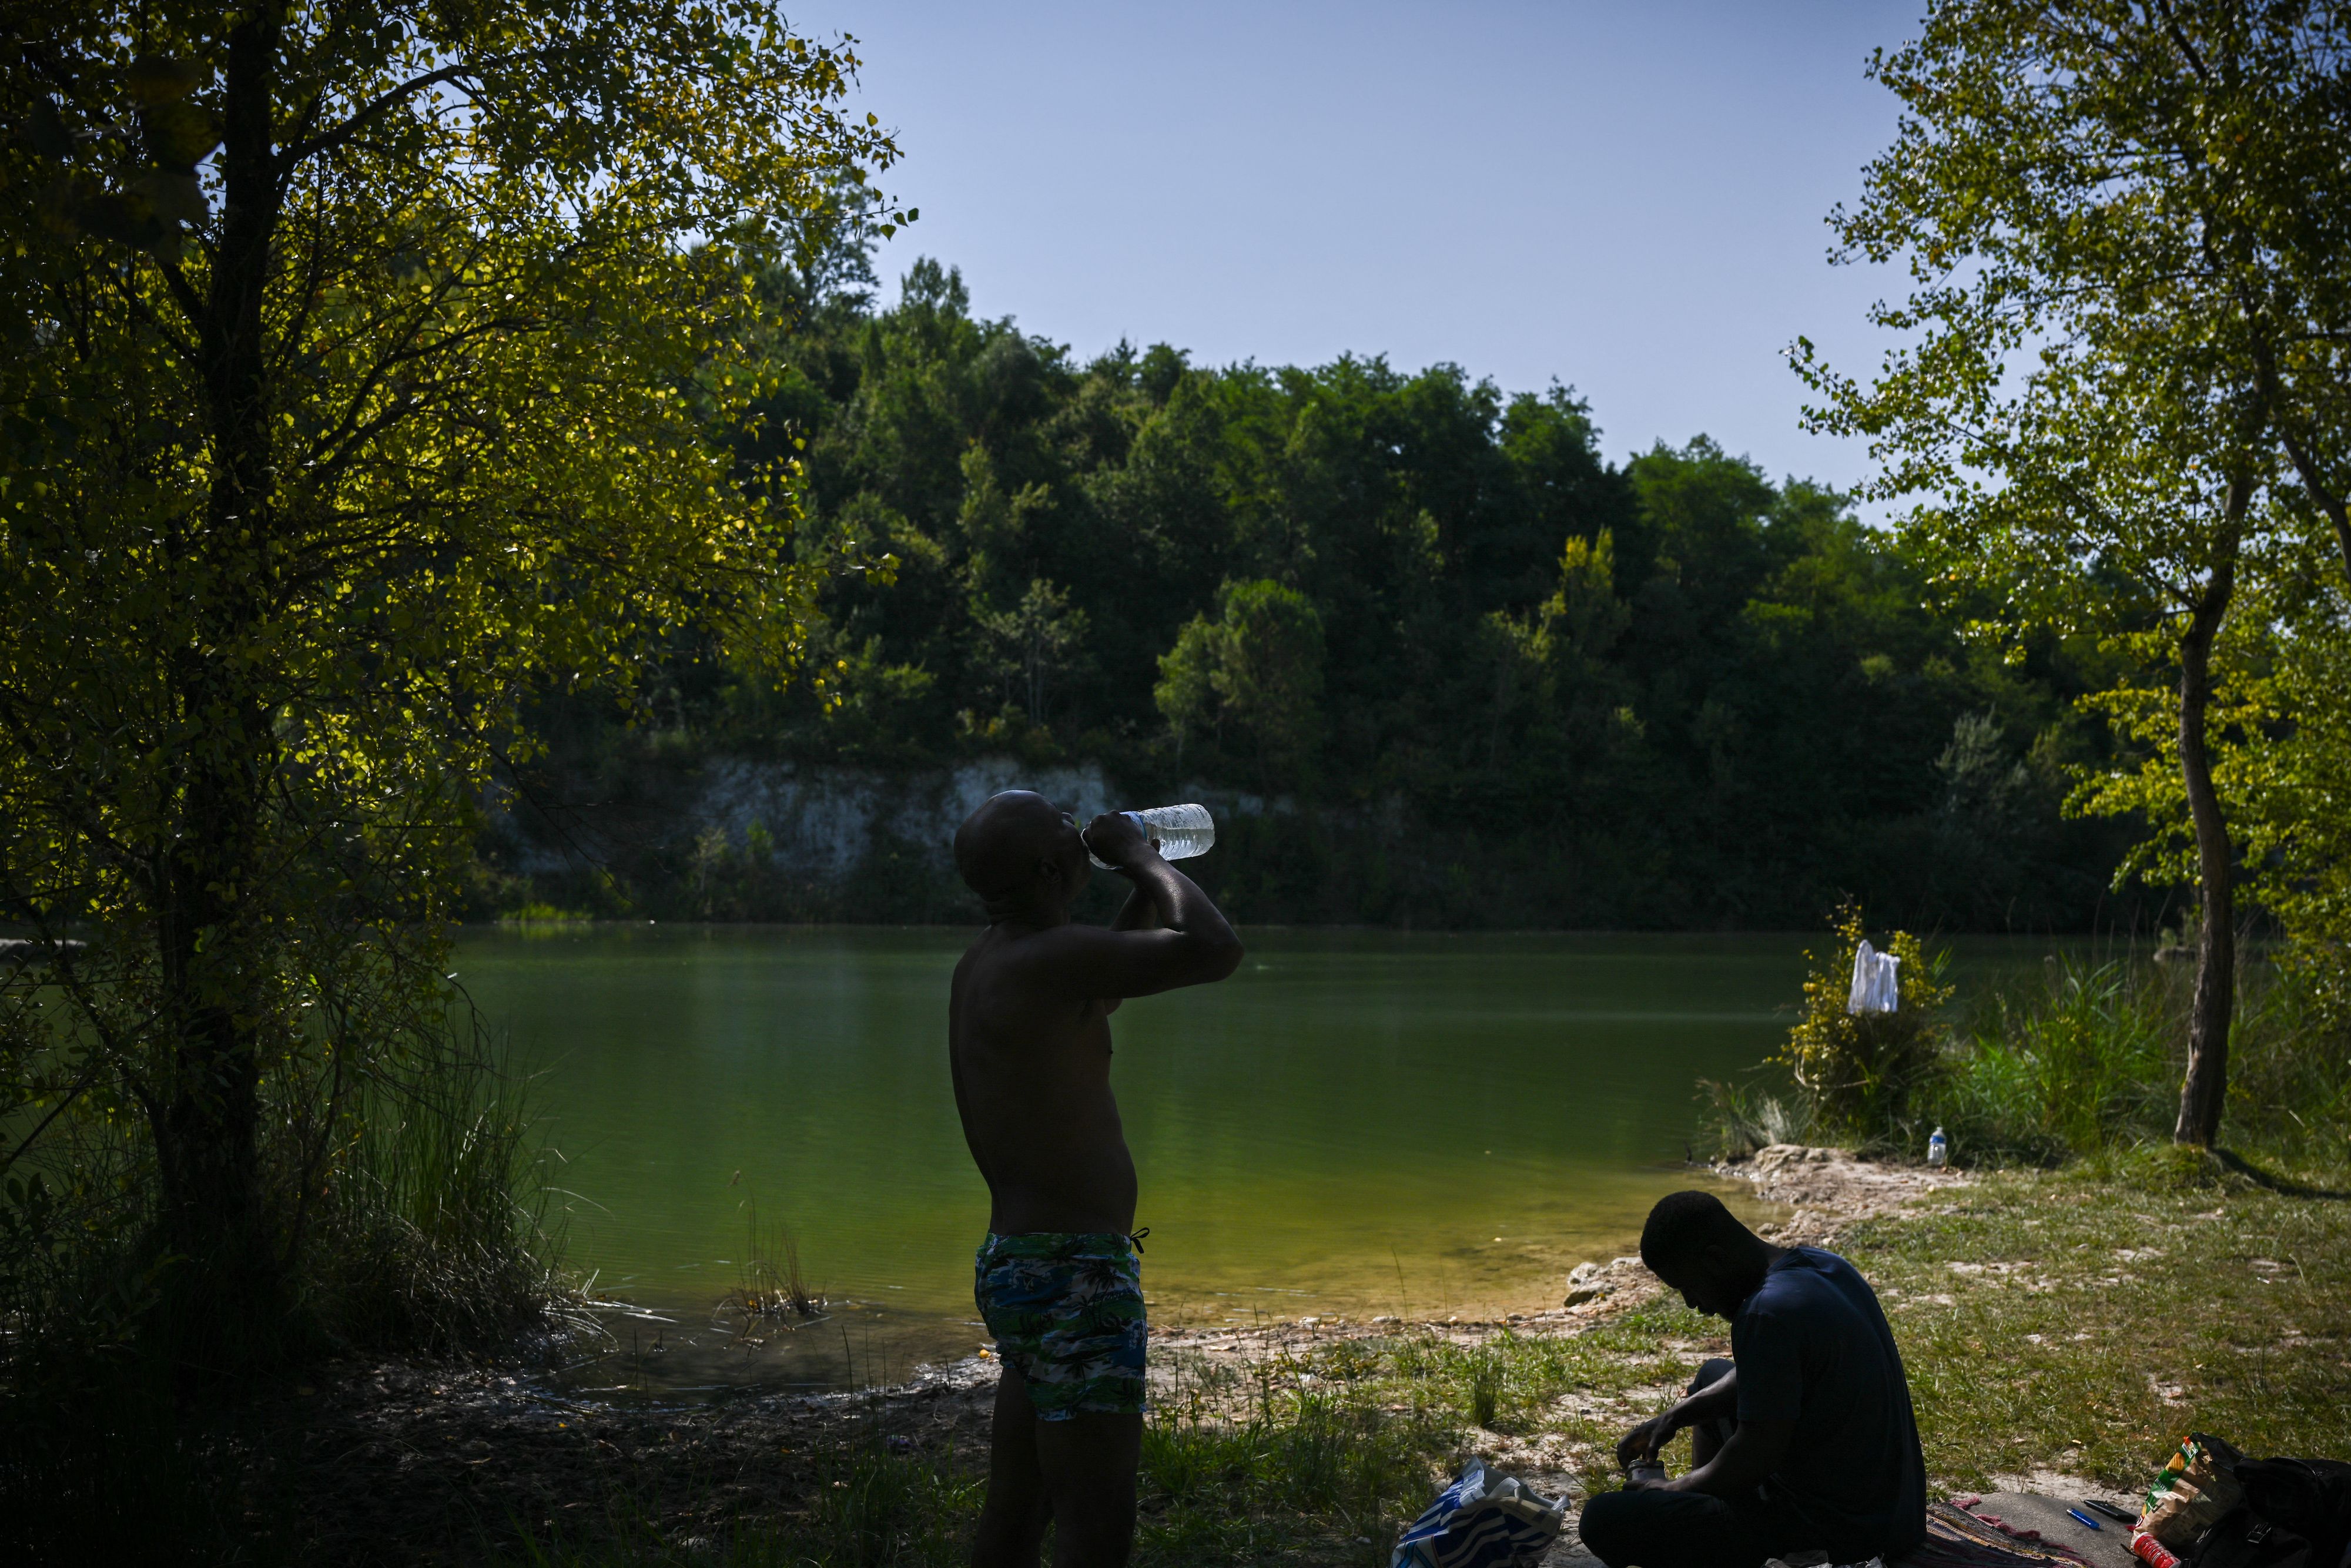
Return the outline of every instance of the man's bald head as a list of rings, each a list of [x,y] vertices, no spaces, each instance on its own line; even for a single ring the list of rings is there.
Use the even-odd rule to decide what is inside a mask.
[[[1779,1251],[1739,1220],[1712,1193],[1692,1190],[1667,1195],[1652,1208],[1640,1239],[1640,1254],[1646,1266],[1694,1309],[1731,1320],[1760,1286]]]
[[[954,841],[956,865],[966,883],[993,911],[1037,887],[1046,866],[1063,867],[1075,831],[1061,811],[1042,796],[1029,790],[1008,790],[988,798],[962,823]]]

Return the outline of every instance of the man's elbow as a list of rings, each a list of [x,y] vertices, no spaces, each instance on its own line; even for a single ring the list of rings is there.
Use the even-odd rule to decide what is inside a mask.
[[[1201,982],[1206,983],[1218,981],[1228,977],[1237,970],[1245,956],[1245,949],[1236,936],[1228,929],[1219,935],[1200,936],[1201,949],[1198,959]]]
[[[1759,1481],[1779,1472],[1793,1450],[1794,1423],[1791,1421],[1744,1422],[1740,1434],[1749,1440],[1743,1445],[1742,1468],[1750,1472],[1754,1479]]]

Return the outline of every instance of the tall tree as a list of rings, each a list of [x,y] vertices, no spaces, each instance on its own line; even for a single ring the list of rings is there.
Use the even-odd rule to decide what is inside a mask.
[[[1867,387],[1834,374],[1799,340],[1796,364],[1827,400],[1813,415],[1822,427],[1867,434],[1885,465],[1877,496],[1931,495],[1911,519],[1912,538],[1942,563],[1947,583],[1997,593],[1992,627],[2010,635],[2053,620],[2136,629],[2139,647],[2177,669],[2171,734],[2202,905],[2198,974],[2177,1138],[2209,1145],[2221,1124],[2234,972],[2234,845],[2211,766],[2213,654],[2246,573],[2265,559],[2272,531],[2302,513],[2279,502],[2281,484],[2300,483],[2342,533],[2343,392],[2351,327],[2344,228],[2351,161],[2346,74],[2347,7],[2332,0],[1955,0],[1931,9],[1918,41],[1872,62],[1907,110],[1895,144],[1868,168],[1863,203],[1832,218],[1846,258],[1907,261],[1911,297],[1873,311],[1878,324],[1910,336]]]
[[[525,0],[510,5],[277,0],[231,6],[44,3],[14,6],[0,68],[6,253],[0,265],[0,783],[7,803],[0,887],[10,917],[97,927],[101,938],[66,976],[81,1017],[52,1043],[89,1057],[71,1091],[111,1097],[144,1123],[160,1183],[160,1243],[183,1258],[180,1322],[192,1329],[283,1309],[311,1163],[272,1189],[262,1124],[272,1086],[331,1059],[334,1082],[367,1065],[369,1009],[321,993],[353,973],[411,994],[436,983],[448,875],[495,757],[525,743],[522,700],[538,685],[630,679],[646,640],[697,622],[789,661],[816,579],[792,563],[789,474],[748,484],[707,432],[759,390],[742,345],[760,325],[750,275],[853,173],[890,163],[891,141],[840,108],[855,57],[794,35],[763,0]]]
[[[1225,585],[1219,593],[1220,618],[1196,617],[1183,628],[1174,648],[1158,661],[1162,678],[1155,688],[1155,703],[1179,737],[1207,732],[1221,743],[1228,720],[1252,749],[1259,766],[1255,782],[1268,790],[1294,788],[1311,773],[1311,752],[1322,731],[1323,632],[1321,617],[1306,595],[1270,580]]]

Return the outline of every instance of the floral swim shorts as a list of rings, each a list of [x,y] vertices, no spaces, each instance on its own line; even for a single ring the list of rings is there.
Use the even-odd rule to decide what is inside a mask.
[[[976,1255],[976,1301],[1003,1362],[1021,1373],[1038,1419],[1064,1421],[1082,1413],[1139,1415],[1144,1410],[1146,1322],[1136,1247],[1120,1233],[990,1233]]]

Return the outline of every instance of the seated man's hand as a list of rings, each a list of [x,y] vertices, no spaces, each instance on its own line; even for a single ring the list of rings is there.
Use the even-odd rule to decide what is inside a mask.
[[[1157,850],[1157,841],[1149,837],[1143,827],[1123,811],[1101,813],[1089,823],[1082,835],[1086,845],[1098,859],[1114,867],[1125,867],[1146,852]]]
[[[1672,1413],[1668,1412],[1641,1423],[1626,1434],[1616,1446],[1615,1452],[1620,1467],[1628,1469],[1636,1459],[1656,1456],[1677,1430]]]

